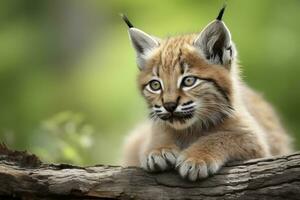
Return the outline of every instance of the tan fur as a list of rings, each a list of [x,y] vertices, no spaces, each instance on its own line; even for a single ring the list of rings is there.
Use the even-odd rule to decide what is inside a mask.
[[[221,92],[211,83],[204,83],[201,89],[185,92],[176,87],[178,78],[181,73],[180,61],[188,64],[190,73],[204,79],[214,80],[220,88],[228,97],[230,105],[233,109],[231,114],[222,118],[212,125],[205,127],[201,124],[199,119],[186,126],[178,123],[171,124],[160,120],[148,121],[142,126],[138,127],[125,143],[124,158],[123,166],[140,166],[150,171],[161,171],[172,168],[176,168],[182,176],[194,180],[205,177],[216,172],[226,162],[234,160],[244,160],[288,153],[292,151],[290,140],[272,107],[258,94],[241,81],[237,64],[232,62],[230,66],[213,65],[208,63],[197,49],[192,46],[197,34],[172,37],[162,41],[160,46],[151,56],[147,62],[145,69],[141,71],[138,77],[138,83],[142,93],[150,107],[154,105],[161,105],[163,101],[174,101],[180,96],[179,104],[192,100],[199,99],[209,105],[215,102],[225,102]],[[153,75],[154,70],[164,82],[165,89],[162,94],[151,94],[143,88]],[[201,111],[204,117],[219,107],[206,107]]]

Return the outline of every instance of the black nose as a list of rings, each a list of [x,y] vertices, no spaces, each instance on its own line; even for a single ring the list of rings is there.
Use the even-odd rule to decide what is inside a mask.
[[[165,109],[169,112],[173,112],[176,108],[177,107],[177,103],[175,102],[166,102],[168,103],[164,103],[163,105]]]

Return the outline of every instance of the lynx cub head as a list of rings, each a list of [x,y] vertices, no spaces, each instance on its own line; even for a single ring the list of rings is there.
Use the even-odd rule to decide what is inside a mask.
[[[175,129],[184,129],[197,124],[205,128],[207,128],[220,122],[230,114],[232,110],[232,98],[233,64],[235,60],[235,50],[232,42],[230,33],[223,21],[221,20],[225,7],[223,7],[220,12],[218,17],[204,28],[199,34],[190,34],[162,39],[152,36],[134,27],[129,21],[126,16],[122,16],[129,28],[128,32],[137,56],[137,63],[140,70],[138,78],[139,87],[150,108],[150,116],[155,122],[164,123]]]

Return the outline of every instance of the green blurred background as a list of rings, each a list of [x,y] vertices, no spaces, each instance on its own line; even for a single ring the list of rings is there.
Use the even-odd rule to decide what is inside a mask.
[[[135,55],[128,39],[126,27],[119,17],[120,12],[125,12],[135,25],[145,31],[160,37],[189,32],[198,32],[208,23],[215,18],[224,1],[218,0],[175,0],[171,1],[111,0],[2,0],[0,5],[0,139],[10,147],[17,149],[26,149],[38,155],[46,162],[63,162],[87,165],[99,163],[108,164],[118,164],[120,157],[123,138],[136,124],[147,117],[146,107],[137,89],[136,82],[137,68],[135,62]],[[244,78],[249,84],[264,94],[268,100],[274,104],[289,131],[297,138],[296,146],[300,147],[300,125],[300,77],[299,51],[300,37],[300,0],[253,0],[249,1],[229,0],[224,19],[231,32],[239,52]]]

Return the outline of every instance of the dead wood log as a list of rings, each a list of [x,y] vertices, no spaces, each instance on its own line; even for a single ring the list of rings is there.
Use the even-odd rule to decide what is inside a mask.
[[[138,168],[124,168],[117,166],[108,166],[100,165],[88,167],[81,167],[64,164],[44,164],[35,156],[25,152],[11,151],[4,146],[0,144],[0,199],[208,199],[241,199],[245,200],[260,199],[270,199],[274,200],[281,199],[300,199],[300,152],[284,156],[231,163],[224,166],[220,172],[215,175],[204,180],[192,183],[180,178],[176,172],[171,172],[155,174],[147,173]]]

